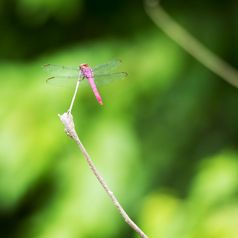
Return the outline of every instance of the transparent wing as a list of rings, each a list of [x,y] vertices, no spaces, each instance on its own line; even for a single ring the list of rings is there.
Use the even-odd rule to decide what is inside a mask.
[[[79,78],[76,76],[74,77],[73,75],[72,77],[66,76],[53,76],[46,79],[46,83],[50,85],[57,86],[69,87],[76,84],[76,83]],[[80,80],[82,80],[81,77]]]
[[[55,76],[64,76],[71,77],[78,76],[79,74],[79,68],[77,67],[69,67],[57,65],[51,64],[45,64],[47,65],[43,65],[43,70],[49,73],[50,75]]]
[[[92,67],[94,74],[95,75],[103,74],[107,74],[110,73],[118,67],[121,63],[121,61],[119,60],[114,60],[112,61],[111,61],[107,63],[98,65],[94,67]]]
[[[48,73],[50,77],[46,80],[47,84],[53,85],[56,86],[70,86],[75,84],[78,79],[79,75],[79,68],[75,67],[67,67],[58,65],[50,64],[45,64],[47,65],[43,65],[43,70],[47,72]]]
[[[128,74],[125,72],[121,72],[117,73],[105,74],[95,75],[95,81],[97,85],[102,85],[110,83],[117,80],[121,80],[126,78]]]

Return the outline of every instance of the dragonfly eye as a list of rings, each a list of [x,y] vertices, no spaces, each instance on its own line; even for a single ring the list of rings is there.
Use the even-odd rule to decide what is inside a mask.
[[[80,68],[88,67],[88,64],[84,63],[80,65]]]

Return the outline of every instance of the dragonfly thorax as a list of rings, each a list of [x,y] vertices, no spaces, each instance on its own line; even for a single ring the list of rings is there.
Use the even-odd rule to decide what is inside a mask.
[[[79,66],[82,76],[83,76],[87,78],[92,78],[93,76],[93,72],[91,68],[90,69],[89,65],[84,63],[85,64],[80,64],[80,68]]]

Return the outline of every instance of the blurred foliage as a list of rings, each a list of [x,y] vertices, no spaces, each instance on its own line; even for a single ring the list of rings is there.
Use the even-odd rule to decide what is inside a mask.
[[[41,0],[2,0],[0,4],[1,35],[0,42],[0,203],[0,237],[18,237],[63,238],[80,237],[85,238],[116,237],[137,237],[123,221],[91,173],[76,146],[65,135],[56,114],[66,111],[71,99],[73,88],[52,87],[45,84],[46,75],[41,69],[41,65],[48,63],[76,66],[84,61],[94,65],[116,58],[123,59],[123,65],[119,70],[127,71],[129,75],[128,79],[100,88],[105,106],[99,107],[89,87],[80,87],[73,113],[79,135],[99,169],[129,214],[145,231],[149,237],[198,238],[235,238],[238,218],[238,152],[237,148],[238,132],[238,91],[210,72],[189,56],[150,22],[143,10],[143,3],[137,1],[55,0],[51,1]],[[237,1],[202,1],[192,2],[165,0],[165,8],[182,24],[204,43],[234,66],[238,67],[237,41],[238,35],[237,28],[238,18],[235,10],[238,6]]]
[[[237,200],[238,174],[237,175],[238,167],[237,155],[232,152],[222,152],[219,154],[211,158],[207,158],[201,162],[201,165],[190,187],[190,193],[186,200],[182,200],[170,193],[162,191],[149,195],[145,200],[142,213],[142,223],[145,224],[145,228],[151,233],[151,237],[210,237],[227,237],[232,238],[237,236],[236,228],[238,224],[238,209]]]

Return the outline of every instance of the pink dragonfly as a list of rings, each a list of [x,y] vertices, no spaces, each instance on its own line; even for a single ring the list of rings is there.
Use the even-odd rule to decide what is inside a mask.
[[[74,83],[84,81],[87,79],[97,100],[99,104],[103,105],[102,99],[98,90],[96,84],[102,84],[113,80],[122,79],[127,76],[127,72],[114,72],[115,69],[121,64],[121,60],[115,60],[108,63],[95,66],[96,67],[91,67],[87,64],[82,64],[78,67],[69,67],[51,64],[47,64],[43,66],[44,70],[48,72],[52,76],[47,79],[47,83],[54,83],[58,84],[65,83]]]

